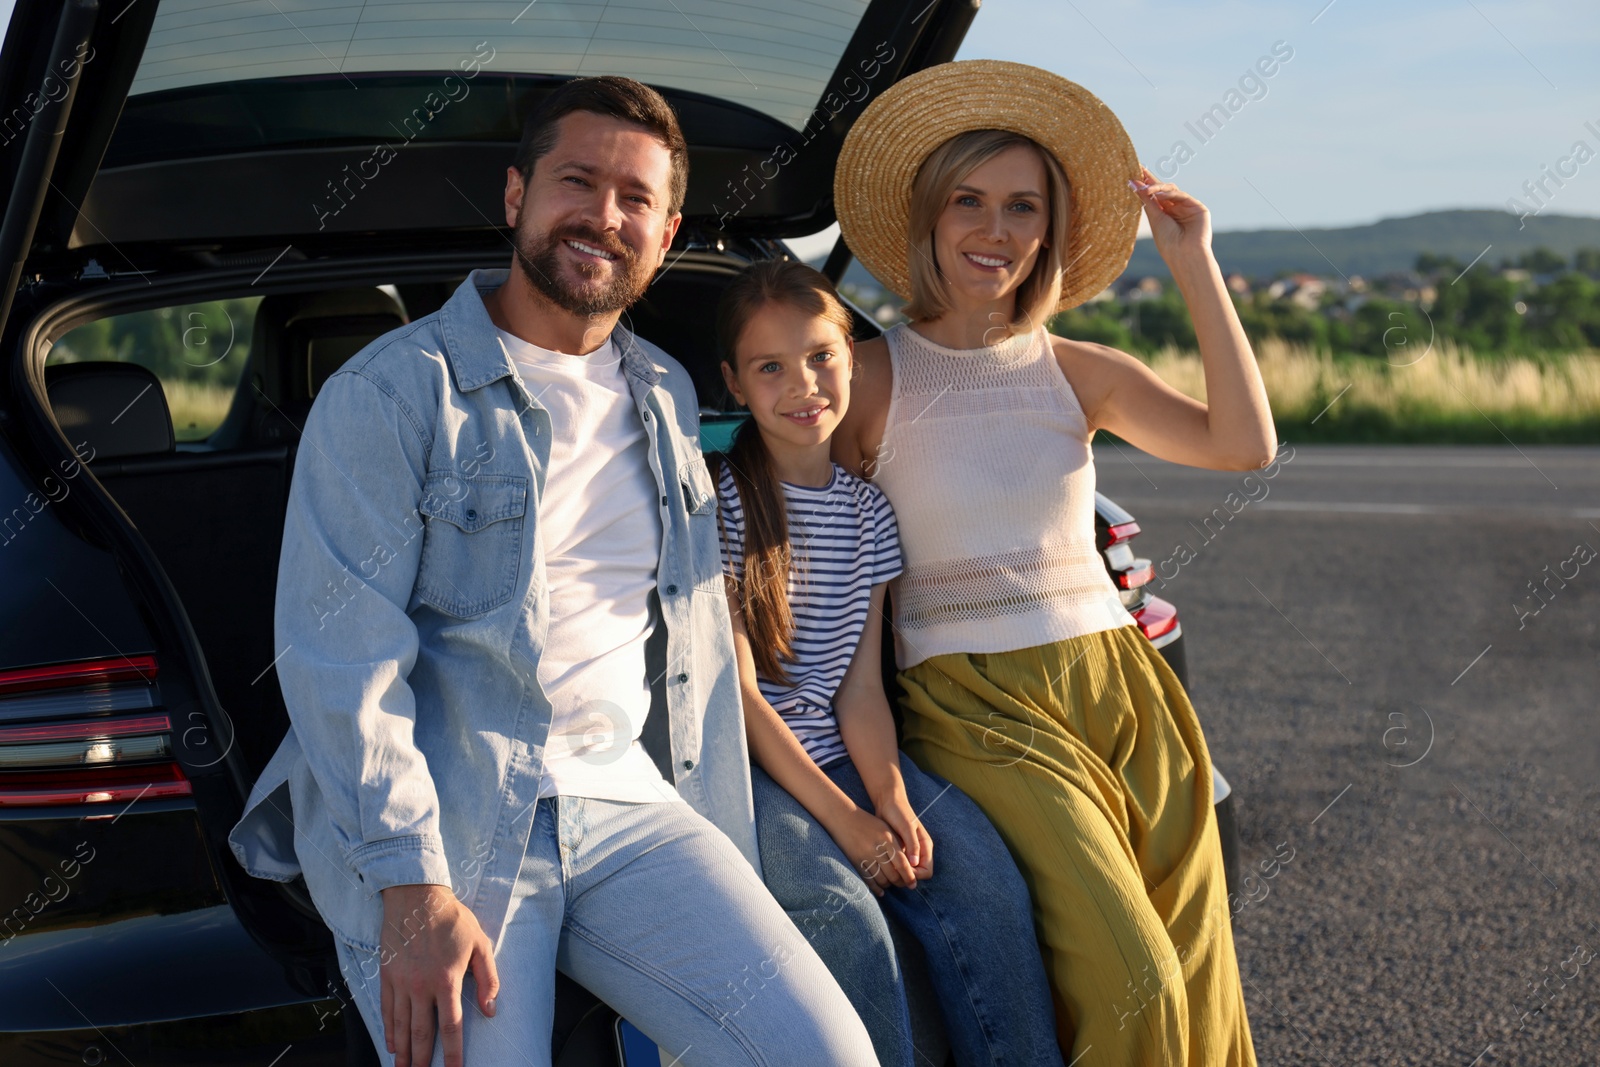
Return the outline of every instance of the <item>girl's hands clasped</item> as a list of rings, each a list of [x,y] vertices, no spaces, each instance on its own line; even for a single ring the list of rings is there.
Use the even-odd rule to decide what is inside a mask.
[[[912,887],[917,879],[931,878],[933,871],[933,844],[930,836],[911,806],[902,788],[894,797],[874,803],[878,814],[897,835],[914,877]]]
[[[898,836],[888,823],[869,812],[857,807],[839,817],[825,827],[833,839],[876,896],[881,896],[890,885],[914,888],[917,877]]]
[[[841,850],[878,897],[890,886],[915,888],[918,880],[932,877],[933,844],[903,793],[877,804],[881,817],[856,807],[825,827]]]

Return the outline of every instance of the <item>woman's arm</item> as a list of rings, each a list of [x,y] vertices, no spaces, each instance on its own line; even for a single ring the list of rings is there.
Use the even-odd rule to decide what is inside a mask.
[[[748,743],[753,761],[798,801],[823,826],[878,896],[889,884],[903,884],[894,877],[900,873],[879,858],[894,848],[894,831],[880,818],[858,807],[815,763],[781,717],[760,692],[757,673],[734,582],[727,580],[729,605]]]
[[[905,863],[913,887],[917,878],[932,877],[933,842],[908,801],[901,772],[892,715],[883,686],[880,659],[882,635],[882,611],[886,585],[878,584],[873,589],[867,620],[850,665],[833,702],[843,742],[867,790],[876,814],[895,830],[904,853],[895,857],[896,864]]]
[[[1157,247],[1182,294],[1193,323],[1204,366],[1207,400],[1205,404],[1179,393],[1133,356],[1105,346],[1055,339],[1055,356],[1079,395],[1092,427],[1105,428],[1145,451],[1170,461],[1214,469],[1252,469],[1269,465],[1277,450],[1276,434],[1265,389],[1251,349],[1211,249],[1210,214],[1203,204],[1170,183],[1159,183],[1147,169],[1142,172],[1149,185],[1139,190]]]

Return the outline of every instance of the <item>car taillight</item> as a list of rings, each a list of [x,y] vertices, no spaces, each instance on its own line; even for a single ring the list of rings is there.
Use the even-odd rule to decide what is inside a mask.
[[[1140,533],[1140,528],[1136,521],[1109,526],[1107,547],[1120,544],[1130,540]]]
[[[46,806],[96,803],[191,795],[191,784],[173,757],[171,721],[165,712],[128,715],[80,715],[68,721],[23,722],[0,727],[0,807]],[[38,713],[40,699],[45,699],[56,716],[64,703],[89,711],[104,706],[106,691],[133,689],[144,694],[139,699],[152,700],[157,664],[151,655],[53,665],[0,672],[0,716]]]
[[[1154,580],[1155,574],[1153,565],[1149,559],[1135,559],[1129,568],[1118,572],[1115,577],[1119,588],[1125,590],[1134,590]]]
[[[1178,625],[1177,611],[1174,605],[1154,596],[1147,598],[1144,607],[1134,613],[1134,619],[1146,638],[1153,641],[1173,631]]]
[[[156,659],[148,654],[0,671],[0,697],[55,688],[98,685],[122,682],[153,682],[158,671]]]

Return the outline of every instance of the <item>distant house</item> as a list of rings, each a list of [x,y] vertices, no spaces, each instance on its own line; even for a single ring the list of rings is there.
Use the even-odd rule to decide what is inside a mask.
[[[1151,300],[1159,298],[1164,290],[1163,284],[1158,278],[1151,276],[1146,276],[1141,278],[1124,292],[1124,299],[1131,301]]]
[[[1248,278],[1241,273],[1236,272],[1228,274],[1225,280],[1227,287],[1231,292],[1243,297],[1248,297],[1251,293],[1251,286]]]
[[[1267,293],[1273,300],[1285,300],[1308,310],[1316,310],[1320,305],[1323,293],[1327,291],[1327,283],[1317,276],[1305,273],[1298,273],[1285,278],[1277,279],[1267,287]]]
[[[1425,279],[1414,271],[1388,272],[1376,279],[1375,288],[1384,295],[1411,300],[1416,299],[1419,291],[1426,283]]]

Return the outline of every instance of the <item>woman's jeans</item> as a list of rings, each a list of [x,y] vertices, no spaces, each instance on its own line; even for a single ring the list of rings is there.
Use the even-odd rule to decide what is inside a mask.
[[[1038,948],[1027,889],[1005,845],[979,808],[960,790],[921,770],[902,753],[900,763],[908,799],[934,841],[934,875],[911,889],[889,887],[880,903],[823,827],[785,790],[759,768],[751,766],[758,842],[766,885],[829,968],[867,1028],[882,1067],[912,1067],[914,1055],[904,976],[891,939],[886,911],[922,946],[956,1062],[962,1067],[1021,1064],[1061,1066],[1052,1001]],[[854,763],[844,758],[824,768],[824,773],[863,810],[873,809]]]

